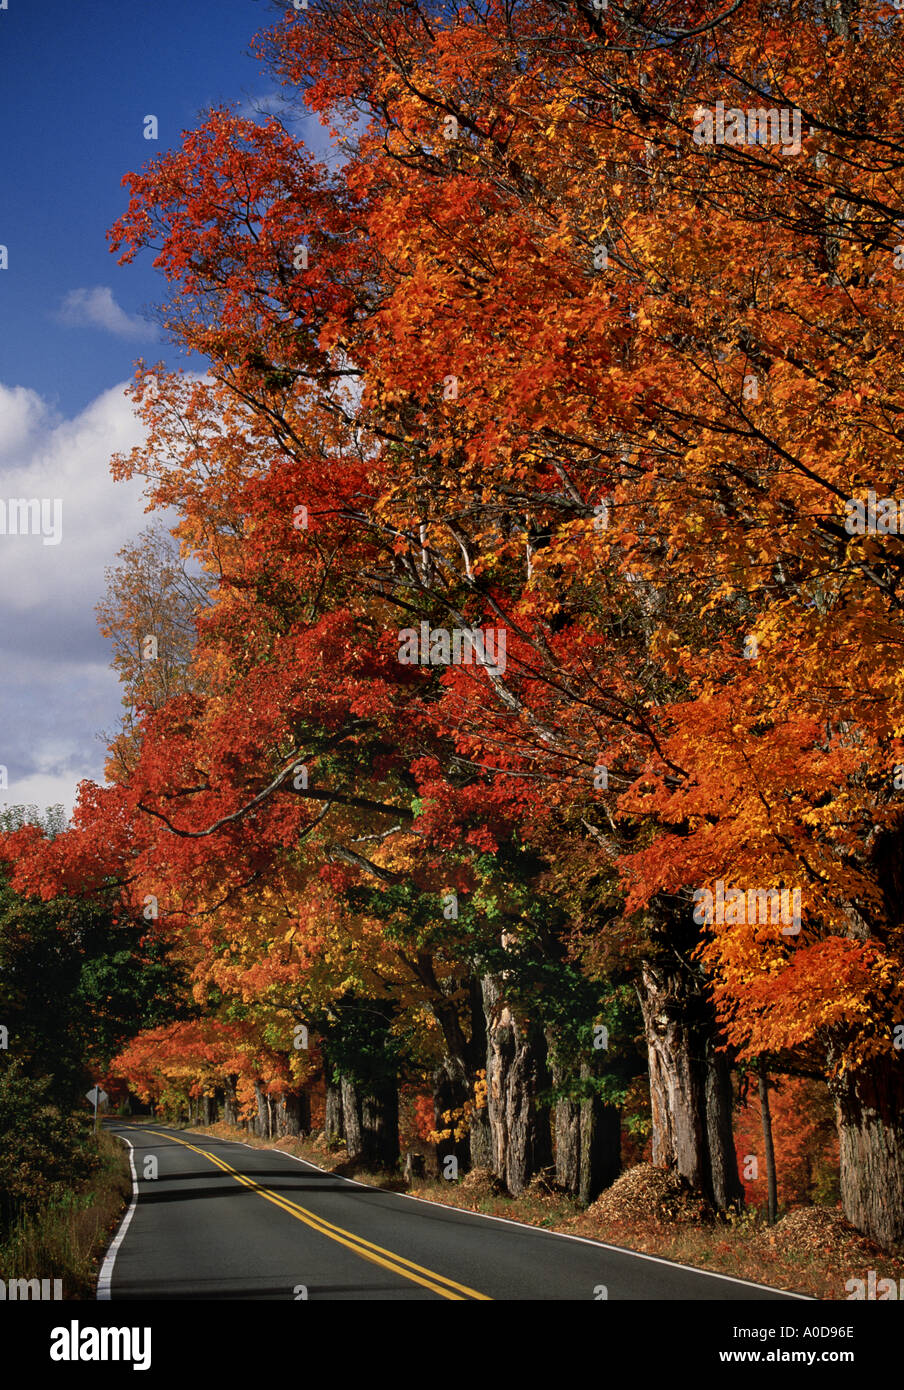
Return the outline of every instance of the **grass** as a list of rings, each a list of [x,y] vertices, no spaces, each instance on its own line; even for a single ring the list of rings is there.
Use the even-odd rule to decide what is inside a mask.
[[[0,1241],[0,1277],[6,1280],[16,1278],[61,1278],[63,1297],[67,1300],[93,1299],[101,1261],[131,1194],[131,1176],[125,1147],[102,1127],[98,1134],[99,1165],[89,1179],[77,1189],[60,1191],[35,1213],[21,1217]]]

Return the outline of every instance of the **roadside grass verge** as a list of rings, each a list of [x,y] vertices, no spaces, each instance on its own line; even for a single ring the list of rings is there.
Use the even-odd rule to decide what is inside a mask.
[[[94,1299],[100,1263],[131,1195],[131,1177],[126,1147],[101,1126],[98,1135],[98,1166],[88,1179],[77,1188],[58,1190],[35,1212],[21,1216],[8,1231],[0,1233],[0,1276],[4,1279],[61,1279],[63,1298],[67,1300]]]

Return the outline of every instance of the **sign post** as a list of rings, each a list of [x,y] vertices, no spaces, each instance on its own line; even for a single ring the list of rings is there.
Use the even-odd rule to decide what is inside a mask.
[[[98,1107],[99,1103],[107,1101],[108,1095],[96,1085],[85,1095],[89,1102],[93,1102],[94,1108],[94,1126],[95,1132],[97,1132],[98,1122]]]

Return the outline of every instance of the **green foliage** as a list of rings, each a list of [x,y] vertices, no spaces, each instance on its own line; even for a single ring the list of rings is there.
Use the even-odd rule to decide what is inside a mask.
[[[49,1077],[36,1078],[28,1075],[24,1061],[9,1057],[0,1064],[0,1218],[5,1224],[51,1200],[63,1187],[85,1180],[98,1165],[90,1120],[86,1117],[66,1115],[52,1102],[53,1080]]]
[[[40,1205],[28,1202],[20,1208],[6,1231],[0,1230],[0,1270],[6,1279],[40,1277],[61,1279],[64,1298],[93,1299],[99,1259],[131,1193],[131,1179],[125,1150],[120,1142],[101,1128],[96,1148],[92,1142],[93,1171],[82,1185],[56,1186]]]
[[[52,1100],[67,1109],[80,1100],[93,1071],[103,1068],[125,1040],[140,1030],[171,1019],[179,976],[159,939],[144,937],[142,926],[115,921],[110,904],[98,900],[60,897],[45,901],[18,897],[5,880],[0,880],[0,1019],[9,1030],[8,1052],[18,1058],[32,1076],[50,1078]]]
[[[23,804],[19,803],[5,808],[0,814],[0,833],[8,833],[19,829],[26,825],[35,825],[40,827],[49,839],[54,839],[66,830],[68,821],[63,805],[59,803],[42,810],[35,804]]]
[[[393,1012],[391,1001],[361,999],[349,994],[330,1008],[330,1018],[324,1030],[327,1040],[324,1050],[335,1081],[342,1075],[364,1090],[394,1083],[403,1060],[401,1040],[392,1034]]]
[[[20,897],[0,875],[0,1021],[7,1030],[6,1047],[0,1051],[0,1224],[7,1230],[53,1208],[68,1220],[66,1202],[97,1167],[97,1147],[84,1094],[126,1040],[142,1029],[172,1019],[181,978],[160,938],[145,935],[146,925],[116,920],[111,900],[64,895],[48,900]],[[51,837],[62,829],[62,808],[53,808],[42,817],[35,808],[13,807],[0,818],[6,830],[28,823],[40,824]]]

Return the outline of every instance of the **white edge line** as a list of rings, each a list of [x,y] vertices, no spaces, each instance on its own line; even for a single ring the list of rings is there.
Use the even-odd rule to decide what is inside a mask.
[[[271,1146],[269,1151],[278,1153],[311,1168],[322,1175],[392,1197],[397,1197],[439,1207],[447,1211],[454,1211],[469,1217],[512,1225],[523,1231],[570,1240],[629,1256],[723,1281],[769,1292],[780,1293],[786,1297],[801,1301],[820,1301],[815,1297],[704,1269],[608,1243],[536,1226],[515,1220],[472,1211],[457,1206],[404,1193],[395,1192],[324,1170],[310,1161]],[[240,1144],[245,1147],[254,1148],[243,1141],[225,1140],[221,1142]],[[198,1135],[209,1139],[214,1136]]]
[[[111,1301],[111,1281],[116,1257],[129,1226],[138,1202],[139,1190],[137,1175],[134,1162],[134,1145],[123,1135],[116,1132],[116,1137],[122,1140],[128,1147],[128,1154],[132,1180],[132,1199],[130,1205],[106,1254],[98,1279],[96,1301]]]
[[[512,1225],[523,1231],[565,1239],[664,1265],[689,1272],[766,1291],[780,1293],[787,1297],[803,1301],[821,1301],[814,1297],[697,1267],[604,1242],[563,1232],[558,1232],[515,1220],[472,1211],[455,1205],[380,1188],[324,1170],[311,1162],[280,1149],[271,1148],[271,1152],[276,1152],[312,1168],[323,1175],[393,1197],[397,1197],[440,1207],[445,1210],[459,1212],[468,1217],[499,1222]]]

